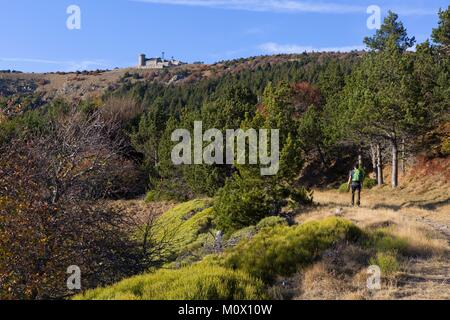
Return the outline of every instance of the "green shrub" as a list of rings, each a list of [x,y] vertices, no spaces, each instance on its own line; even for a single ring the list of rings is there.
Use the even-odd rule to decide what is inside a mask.
[[[278,216],[272,216],[263,219],[255,226],[250,226],[239,230],[231,234],[226,243],[226,247],[231,247],[235,246],[242,241],[249,240],[255,236],[260,230],[267,228],[273,228],[277,226],[286,226],[289,224],[285,218]]]
[[[370,189],[376,186],[377,184],[377,180],[370,178],[366,178],[363,183],[363,188],[366,189]]]
[[[387,277],[391,276],[399,270],[400,266],[397,258],[399,254],[404,255],[408,255],[408,250],[410,250],[410,245],[407,240],[391,234],[390,227],[386,228],[382,228],[365,233],[364,237],[363,245],[375,253],[375,256],[370,259],[370,264],[379,266],[383,275]]]
[[[202,262],[189,267],[176,270],[168,270],[160,269],[154,273],[138,276],[124,280],[112,286],[104,288],[100,288],[88,291],[75,297],[76,300],[259,300],[267,298],[264,290],[264,286],[261,281],[250,276],[244,272],[231,270],[223,267]]]
[[[18,136],[22,136],[30,133],[34,134],[46,132],[44,131],[48,128],[47,124],[48,118],[39,111],[41,110],[31,110],[27,111],[21,115],[13,118],[9,120],[0,121],[0,144],[9,142],[13,138]]]
[[[370,259],[370,264],[373,265],[379,266],[381,270],[382,274],[382,276],[386,276],[388,277],[399,271],[400,268],[396,253],[392,251],[393,252],[378,252],[376,256]]]
[[[363,188],[366,189],[370,189],[376,186],[377,185],[377,181],[375,179],[369,178],[365,178],[363,182]],[[340,185],[338,189],[338,192],[342,193],[346,193],[349,192],[349,188],[347,183],[344,183]]]
[[[227,233],[252,225],[256,224],[265,217],[277,214],[281,209],[284,199],[268,186],[260,179],[246,178],[236,176],[232,179],[229,179],[221,190],[217,194],[214,204],[214,209],[216,216],[215,220],[219,229]]]
[[[166,267],[170,267],[191,264],[201,259],[204,255],[210,253],[203,250],[206,245],[212,245],[214,241],[212,234],[213,230],[213,210],[211,207],[211,201],[207,199],[199,199],[183,203],[167,211],[157,218],[149,233],[145,233],[147,228],[140,228],[134,235],[138,241],[143,241],[146,235],[148,248],[158,247],[157,255],[151,257]],[[155,252],[150,251],[153,255]]]
[[[367,241],[366,246],[374,249],[379,252],[391,252],[393,251],[401,253],[406,253],[409,245],[407,240],[400,238],[390,234],[387,229],[379,229],[369,233]]]
[[[256,228],[259,230],[266,228],[271,228],[282,225],[285,226],[289,225],[288,224],[288,220],[287,222],[286,218],[278,216],[273,216],[262,219],[257,225]]]
[[[441,152],[443,156],[449,156],[450,154],[450,134],[449,136],[443,139],[441,146]]]
[[[295,227],[279,226],[272,228],[265,228],[249,241],[242,242],[235,248],[227,253],[225,260],[226,266],[245,271],[254,276],[270,282],[278,276],[289,276],[298,271],[299,267],[305,266],[311,263],[326,249],[335,243],[342,240],[358,240],[362,233],[354,224],[346,220],[333,217],[319,221],[312,221]]]
[[[160,201],[168,201],[185,202],[191,199],[187,194],[184,189],[185,186],[180,187],[180,185],[173,181],[169,180],[163,180],[159,181],[152,181],[155,185],[154,189],[149,192],[153,200],[149,202]]]
[[[147,192],[145,199],[146,204],[147,203],[151,203],[157,201],[156,195],[155,191],[152,190],[152,191]]]
[[[256,227],[254,226],[250,226],[239,230],[235,232],[229,237],[227,241],[226,246],[231,247],[236,245],[242,241],[251,239],[258,231]]]
[[[289,199],[289,206],[293,209],[295,209],[303,205],[309,205],[313,204],[313,197],[314,191],[303,187],[298,187],[300,188],[290,188],[289,191],[290,198]]]
[[[179,255],[196,249],[202,246],[210,235],[209,232],[213,227],[213,210],[210,206],[210,200],[204,199],[197,199],[179,205],[160,216],[156,222],[154,229],[156,240],[161,239],[164,237],[166,241],[170,239],[171,247],[168,251],[174,255],[174,258]]]
[[[338,189],[338,192],[343,193],[348,193],[349,191],[348,185],[347,183],[343,183],[343,185],[342,183]]]

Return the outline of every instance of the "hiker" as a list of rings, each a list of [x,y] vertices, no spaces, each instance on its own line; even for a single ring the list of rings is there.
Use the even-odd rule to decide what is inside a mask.
[[[349,190],[351,187],[352,195],[352,206],[356,205],[355,204],[355,193],[357,193],[357,201],[356,203],[358,207],[360,206],[361,202],[361,194],[362,186],[364,178],[364,173],[362,169],[360,168],[359,163],[356,163],[353,169],[354,170],[351,170],[349,174],[348,186]]]

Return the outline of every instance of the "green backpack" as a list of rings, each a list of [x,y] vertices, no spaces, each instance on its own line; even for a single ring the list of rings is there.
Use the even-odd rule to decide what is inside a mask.
[[[352,177],[352,182],[361,182],[363,177],[363,175],[362,171],[358,169],[354,169]]]

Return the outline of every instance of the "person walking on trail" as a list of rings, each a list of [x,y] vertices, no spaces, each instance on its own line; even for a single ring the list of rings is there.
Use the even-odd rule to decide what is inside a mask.
[[[352,206],[354,206],[355,204],[355,193],[357,197],[357,201],[356,204],[359,207],[361,204],[361,194],[362,186],[364,178],[364,173],[362,169],[360,168],[359,163],[356,163],[353,169],[354,170],[351,170],[349,174],[348,186],[349,190],[351,187],[352,195]]]

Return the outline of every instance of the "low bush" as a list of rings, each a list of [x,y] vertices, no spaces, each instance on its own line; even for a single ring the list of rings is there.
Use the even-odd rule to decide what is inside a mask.
[[[363,184],[363,189],[371,189],[377,185],[377,181],[375,179],[369,178],[365,178]],[[338,192],[342,193],[346,193],[349,192],[349,188],[347,183],[344,183],[340,185],[338,189]]]
[[[376,186],[377,184],[377,180],[370,178],[366,178],[363,183],[363,188],[366,189],[370,189]]]
[[[153,191],[148,191],[145,197],[145,202],[147,203],[151,203],[157,201],[156,195],[155,191],[151,190]]]
[[[397,237],[391,234],[387,228],[382,228],[369,233],[366,242],[366,247],[372,248],[378,252],[390,252],[395,251],[402,254],[406,252],[409,246],[408,241],[402,238]]]
[[[300,188],[289,188],[289,195],[290,195],[288,203],[291,209],[296,209],[302,206],[308,205],[312,205],[313,203],[314,195],[314,191],[303,187],[298,187]]]
[[[226,244],[227,247],[233,247],[235,246],[242,241],[251,239],[258,231],[256,227],[254,226],[250,226],[245,228],[244,228],[237,231],[232,234],[231,235],[227,241]]]
[[[441,152],[443,156],[449,156],[450,154],[450,134],[449,136],[443,139],[441,146]]]
[[[370,264],[373,265],[379,266],[381,270],[383,276],[388,277],[392,276],[393,275],[397,272],[398,272],[400,268],[399,263],[397,259],[397,254],[393,251],[389,252],[378,252],[376,256],[370,259]]]
[[[256,226],[257,229],[260,230],[266,228],[272,228],[278,226],[287,226],[288,224],[288,220],[287,222],[286,218],[279,216],[271,216],[273,217],[268,217],[261,220]]]
[[[156,222],[153,232],[157,242],[164,240],[169,246],[164,254],[171,255],[165,260],[174,260],[179,256],[187,253],[202,247],[209,238],[213,238],[210,233],[213,228],[213,210],[210,206],[210,200],[196,199],[179,205],[161,215]]]
[[[191,266],[176,270],[167,270],[161,269],[153,273],[134,277],[122,281],[112,286],[88,291],[75,297],[76,300],[260,300],[268,298],[264,291],[264,286],[261,281],[250,276],[244,272],[232,270],[222,267],[203,262]]]
[[[391,226],[373,231],[369,231],[367,247],[371,247],[378,251],[385,252],[394,251],[404,257],[415,257],[428,258],[435,255],[440,256],[447,253],[447,241],[440,239],[436,239],[430,236],[427,231],[422,229],[413,223],[409,223],[399,226]]]
[[[349,192],[349,188],[347,183],[343,183],[343,185],[342,183],[338,189],[338,192],[343,193],[347,193]]]
[[[265,185],[261,179],[245,178],[241,178],[236,175],[233,179],[229,179],[221,190],[218,191],[214,204],[214,209],[216,216],[216,223],[219,229],[229,233],[251,225],[255,225],[264,218],[269,216],[276,215],[281,209],[284,199],[277,195],[275,190],[272,190],[270,185]]]
[[[305,266],[313,262],[326,249],[335,243],[344,240],[358,240],[362,233],[353,223],[346,220],[333,217],[324,220],[308,222],[295,227],[279,226],[272,228],[267,228],[262,230],[249,241],[242,242],[235,248],[227,253],[225,260],[225,265],[234,269],[243,270],[254,276],[262,279],[267,282],[273,281],[278,275],[283,276],[289,276],[298,271],[298,268]]]

